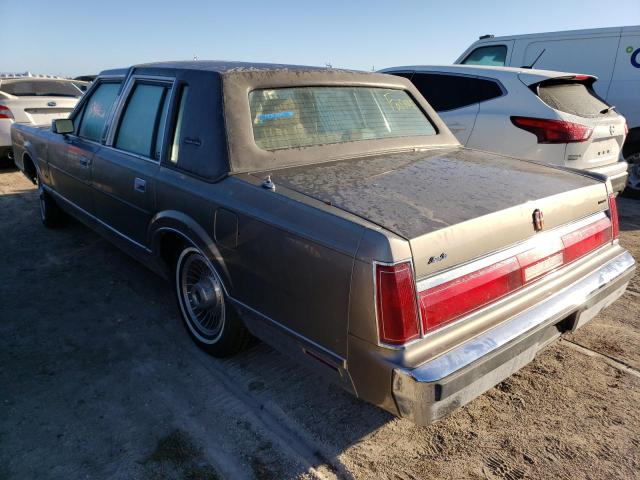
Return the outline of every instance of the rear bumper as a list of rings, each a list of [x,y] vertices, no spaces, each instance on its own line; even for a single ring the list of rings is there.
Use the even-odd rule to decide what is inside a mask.
[[[607,176],[610,181],[611,181],[614,193],[619,194],[625,187],[627,182],[628,172],[628,165],[625,161],[621,161],[598,168],[590,169],[589,171]]]
[[[430,361],[412,369],[404,368],[394,368],[392,382],[393,396],[400,414],[418,424],[427,425],[465,404],[514,373],[531,361],[537,352],[567,329],[574,330],[590,320],[605,307],[612,303],[623,294],[635,270],[635,262],[632,256],[625,251],[596,270],[537,305],[467,342]]]

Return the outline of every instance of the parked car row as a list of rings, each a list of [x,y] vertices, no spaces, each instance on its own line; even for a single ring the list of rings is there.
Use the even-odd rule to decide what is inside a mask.
[[[89,83],[59,78],[43,77],[35,77],[27,75],[2,75],[0,79],[0,164],[12,163],[12,155],[10,130],[13,123],[49,127],[52,121],[59,118],[65,118],[70,114]]]
[[[640,94],[640,26],[627,26],[623,27],[592,29],[497,37],[485,35],[469,47],[454,63],[458,64],[513,67],[520,68],[535,68],[587,74],[599,78],[592,86],[597,95],[626,118],[628,126],[628,136],[623,148],[624,159],[629,163],[629,173],[628,186],[630,192],[640,198]]]
[[[588,75],[538,70],[480,66],[454,65],[450,66],[416,66],[389,68],[384,72],[409,78],[434,108],[463,145],[477,149],[495,152],[525,159],[591,171],[609,177],[617,194],[624,189],[627,181],[627,163],[619,160],[627,131],[625,119],[594,93],[593,86],[596,78]]]
[[[197,346],[214,355],[225,356],[243,349],[252,334],[323,374],[362,399],[419,424],[428,424],[459,408],[531,361],[539,350],[565,332],[576,330],[623,294],[635,270],[635,260],[618,242],[618,219],[612,178],[588,171],[600,169],[597,152],[609,160],[622,143],[622,119],[591,93],[592,79],[531,71],[527,74],[504,71],[499,78],[460,69],[462,80],[482,81],[487,98],[473,98],[466,129],[455,132],[467,143],[487,141],[492,128],[503,146],[538,160],[557,152],[556,166],[465,147],[419,90],[420,67],[403,71],[416,85],[403,76],[283,65],[196,61],[147,64],[101,72],[67,118],[54,119],[51,130],[14,122],[11,133],[16,165],[38,186],[41,221],[48,227],[61,227],[67,214],[76,217],[171,282],[181,318]],[[451,100],[425,88],[425,93],[440,111],[453,111]],[[517,113],[506,113],[501,98],[521,98]],[[553,125],[529,122],[543,115],[552,115]],[[517,81],[534,87],[529,95],[517,89]],[[564,167],[575,160],[587,171]]]

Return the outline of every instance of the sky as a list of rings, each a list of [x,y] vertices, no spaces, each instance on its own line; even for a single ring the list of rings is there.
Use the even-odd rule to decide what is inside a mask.
[[[277,1],[229,0],[222,2],[210,0],[99,0],[0,0],[0,72],[24,72],[72,76],[97,73],[102,70],[153,61],[194,59],[254,61],[314,65],[367,70],[410,64],[450,64],[481,34],[505,35],[640,24],[640,0],[551,0],[471,1],[454,0],[434,1],[322,0],[313,2],[287,0]]]

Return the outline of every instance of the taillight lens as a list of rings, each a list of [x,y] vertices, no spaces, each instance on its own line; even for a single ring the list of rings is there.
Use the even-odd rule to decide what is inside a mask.
[[[542,245],[512,257],[419,292],[419,297],[422,319],[423,331],[427,333],[456,320],[503,297],[536,280],[556,269],[576,260],[611,241],[617,234],[617,213],[615,207],[615,199],[612,195],[610,199],[610,219],[606,217],[564,235],[560,238],[549,239]]]
[[[564,264],[569,263],[583,256],[598,247],[612,240],[612,223],[608,218],[604,218],[596,222],[580,229],[563,236],[562,241],[564,245]]]
[[[520,128],[536,135],[538,143],[544,144],[571,143],[586,141],[591,136],[593,129],[584,125],[565,121],[525,117],[516,116],[512,116],[511,121],[516,127]]]
[[[425,331],[431,330],[462,316],[467,313],[494,301],[521,287],[522,283],[519,265],[515,257],[509,259],[463,276],[424,291],[419,294],[423,321],[423,327]]]
[[[0,119],[9,119],[13,121],[14,117],[11,111],[8,107],[1,105],[0,106]]]
[[[609,194],[609,215],[611,223],[612,238],[616,240],[619,236],[619,225],[618,212],[617,207],[616,198],[614,194]]]
[[[375,274],[376,278],[376,296],[377,316],[380,342],[396,345],[402,344],[420,337],[415,285],[412,267],[410,261],[394,265],[386,265],[376,264]]]

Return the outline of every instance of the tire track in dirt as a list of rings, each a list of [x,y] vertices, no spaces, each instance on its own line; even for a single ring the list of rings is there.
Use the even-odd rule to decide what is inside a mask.
[[[242,387],[233,374],[239,374],[242,367],[236,359],[225,360],[219,363],[203,353],[195,350],[190,344],[183,347],[192,358],[208,371],[214,381],[216,388],[222,388],[230,395],[228,403],[237,407],[239,401],[245,408],[244,417],[252,417],[251,420],[286,452],[291,459],[305,466],[312,475],[321,480],[339,478],[353,478],[344,465],[336,459],[332,459],[323,453],[323,448],[315,443],[308,434],[290,421],[286,415],[274,403],[265,403],[249,390]],[[255,378],[251,381],[267,382],[270,375],[279,376],[283,375],[288,376],[293,372],[293,368],[285,364],[276,363],[269,368],[264,369],[260,379]],[[158,322],[158,325],[170,334],[175,332],[169,332],[166,323]],[[249,360],[253,355],[251,351],[244,360]],[[256,355],[253,361],[264,360]],[[229,374],[222,370],[229,369]]]
[[[604,353],[598,352],[576,342],[562,338],[559,341],[559,342],[588,356],[597,357],[602,359],[612,367],[634,376],[640,379],[640,371],[621,361]]]

